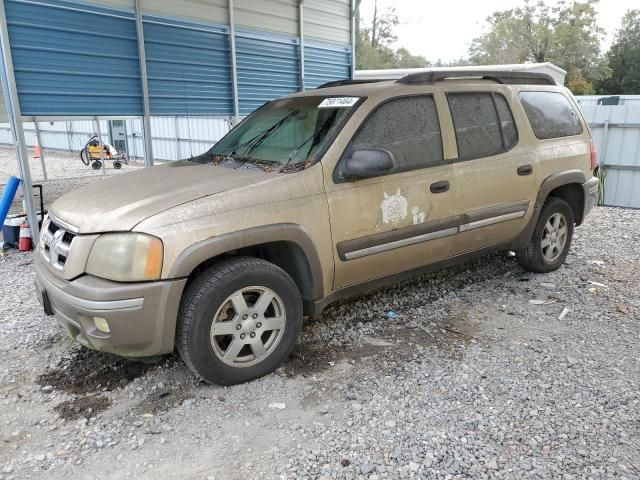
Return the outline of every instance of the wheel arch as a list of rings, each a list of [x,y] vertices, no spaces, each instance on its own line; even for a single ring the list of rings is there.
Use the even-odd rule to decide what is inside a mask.
[[[193,278],[201,271],[219,260],[235,256],[252,256],[272,262],[290,275],[298,287],[303,300],[304,314],[313,314],[315,302],[324,297],[322,266],[315,245],[303,227],[299,225],[286,223],[251,228],[207,239],[190,246],[181,253],[176,260],[169,275],[172,278]]]
[[[526,247],[530,240],[536,225],[542,208],[549,197],[554,197],[561,198],[569,203],[574,213],[574,221],[576,225],[580,225],[584,218],[584,209],[585,203],[583,185],[587,180],[585,173],[578,169],[574,169],[556,173],[551,175],[544,179],[539,190],[534,207],[534,211],[528,224],[513,242],[513,249],[521,249]]]

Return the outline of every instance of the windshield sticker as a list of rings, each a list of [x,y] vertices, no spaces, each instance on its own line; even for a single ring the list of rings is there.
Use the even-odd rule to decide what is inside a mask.
[[[337,108],[352,107],[359,99],[359,97],[329,97],[331,98],[326,98],[319,104],[318,108]]]

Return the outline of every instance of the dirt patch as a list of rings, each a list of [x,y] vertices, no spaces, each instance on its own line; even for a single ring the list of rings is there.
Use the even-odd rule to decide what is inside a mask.
[[[57,390],[77,395],[85,395],[105,391],[110,391],[124,387],[136,378],[141,376],[151,369],[155,368],[156,364],[148,364],[125,359],[114,355],[82,348],[72,355],[64,358],[55,366],[39,376],[37,383],[42,386],[48,385]]]
[[[72,400],[62,402],[53,409],[65,420],[76,420],[83,417],[88,419],[107,409],[110,405],[111,401],[105,397],[97,395],[87,395],[89,396],[79,397]]]
[[[289,376],[308,376],[325,370],[333,365],[344,354],[344,350],[335,347],[323,346],[316,348],[303,343],[297,343],[290,355],[281,368],[284,373]]]
[[[148,414],[156,414],[165,412],[180,405],[186,400],[193,397],[193,392],[190,390],[181,390],[165,390],[150,395],[134,407],[134,412],[141,415]]]

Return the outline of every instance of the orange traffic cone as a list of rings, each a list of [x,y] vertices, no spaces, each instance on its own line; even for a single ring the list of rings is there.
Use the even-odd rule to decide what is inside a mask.
[[[41,148],[37,140],[36,139],[35,146],[34,159],[38,159],[41,158]]]

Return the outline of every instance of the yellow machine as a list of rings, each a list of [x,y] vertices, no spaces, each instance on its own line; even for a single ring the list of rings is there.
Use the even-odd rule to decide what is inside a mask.
[[[123,163],[127,165],[127,159],[126,154],[118,151],[111,145],[107,143],[102,143],[102,156],[100,152],[100,143],[97,135],[93,135],[84,147],[80,152],[80,157],[83,163],[88,166],[89,164],[95,170],[102,168],[102,161],[112,160],[114,169],[120,169]]]

